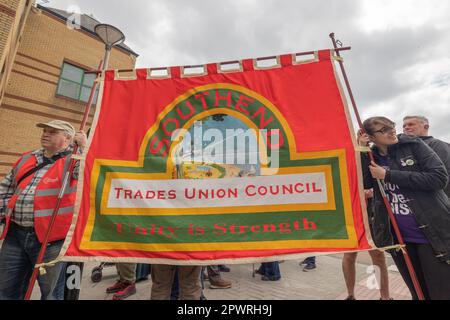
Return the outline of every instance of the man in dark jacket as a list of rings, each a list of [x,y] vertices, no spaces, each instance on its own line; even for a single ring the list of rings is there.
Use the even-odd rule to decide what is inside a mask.
[[[450,144],[440,140],[428,135],[429,126],[429,122],[427,118],[423,116],[406,116],[403,120],[403,131],[406,135],[411,136],[415,136],[419,137],[429,146],[433,149],[440,158],[444,164],[448,173],[450,174]],[[449,182],[444,190],[448,197],[450,197],[450,184]]]

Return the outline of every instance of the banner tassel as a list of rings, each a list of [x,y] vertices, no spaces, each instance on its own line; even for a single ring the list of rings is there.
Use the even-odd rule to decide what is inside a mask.
[[[61,261],[60,259],[56,259],[51,261],[50,262],[37,264],[36,263],[35,268],[38,268],[41,276],[45,275],[47,273],[46,268],[49,267],[54,267],[58,262],[62,262]]]

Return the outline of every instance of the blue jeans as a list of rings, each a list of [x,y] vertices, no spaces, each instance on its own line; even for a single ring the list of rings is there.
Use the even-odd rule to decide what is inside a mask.
[[[0,300],[20,300],[24,299],[34,267],[41,245],[37,238],[33,228],[22,228],[11,222],[9,231],[4,241],[0,251]],[[62,263],[57,263],[55,266],[46,268],[47,273],[43,276],[39,275],[37,279],[41,293],[41,300],[57,300],[54,294],[54,290],[61,272]],[[58,255],[63,244],[64,240],[49,243],[46,250],[43,261],[48,262],[54,260]]]
[[[170,300],[178,300],[179,298],[179,291],[178,274],[178,270],[176,270],[174,275],[174,279],[172,284]]]
[[[53,291],[54,300],[65,300],[66,284],[67,277],[66,276],[67,263],[65,262],[61,262],[61,271],[56,285]]]
[[[279,280],[281,277],[281,275],[279,267],[279,263],[280,262],[277,261],[273,262],[269,262],[261,263],[261,265],[258,271],[258,273],[259,273],[265,276],[271,280]]]

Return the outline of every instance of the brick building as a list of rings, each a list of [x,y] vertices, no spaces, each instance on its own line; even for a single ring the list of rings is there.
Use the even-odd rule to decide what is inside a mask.
[[[75,17],[68,12],[39,5],[35,6],[24,0],[0,0],[0,48],[2,72],[1,79],[5,79],[0,89],[3,94],[0,99],[0,179],[4,177],[13,163],[21,153],[37,148],[40,144],[40,129],[35,127],[35,123],[56,118],[71,122],[75,128],[79,127],[95,76],[91,74],[84,74],[87,70],[96,69],[104,54],[104,45],[94,32],[95,25],[101,23],[91,16],[85,14]],[[113,48],[109,63],[109,69],[129,69],[134,67],[138,55],[124,44]],[[90,126],[94,112],[94,107],[87,121]],[[78,28],[69,28],[74,22],[79,22]]]
[[[1,0],[0,3],[0,80],[0,103],[3,96],[4,92],[11,69],[14,62],[14,58],[17,50],[21,35],[23,31],[28,14],[33,4],[33,2],[29,0],[28,1],[22,0]]]

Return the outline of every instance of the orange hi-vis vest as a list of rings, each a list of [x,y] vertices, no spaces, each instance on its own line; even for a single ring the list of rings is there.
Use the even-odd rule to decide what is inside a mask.
[[[77,180],[70,177],[64,191],[61,190],[63,180],[69,168],[71,160],[70,155],[56,160],[40,180],[35,190],[34,201],[34,227],[38,240],[42,243],[45,237],[60,192],[63,192],[60,207],[57,214],[56,219],[49,237],[49,242],[65,239],[72,221],[76,193],[76,188]],[[25,153],[17,162],[13,168],[14,172],[14,181],[17,183],[25,173],[38,165],[36,157],[31,153]],[[13,213],[16,202],[19,196],[31,181],[34,173],[21,181],[7,205],[10,217]]]

